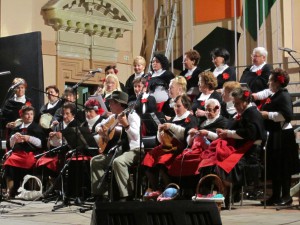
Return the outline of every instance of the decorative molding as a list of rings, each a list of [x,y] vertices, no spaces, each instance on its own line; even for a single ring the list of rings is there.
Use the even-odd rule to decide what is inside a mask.
[[[51,0],[42,7],[42,13],[46,24],[52,26],[57,31],[63,31],[86,34],[94,36],[113,38],[123,37],[123,33],[133,29],[133,23],[136,19],[133,13],[119,0]]]

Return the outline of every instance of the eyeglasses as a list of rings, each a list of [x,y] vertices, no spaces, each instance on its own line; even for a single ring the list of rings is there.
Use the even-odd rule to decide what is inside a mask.
[[[208,112],[215,112],[215,109],[213,108],[206,108],[205,111]]]
[[[261,55],[257,55],[251,54],[252,59],[253,58],[257,58],[263,56]]]

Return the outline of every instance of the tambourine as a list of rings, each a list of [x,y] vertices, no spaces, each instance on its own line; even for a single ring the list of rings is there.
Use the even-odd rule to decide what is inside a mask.
[[[47,113],[43,114],[42,114],[39,122],[40,126],[45,129],[50,129],[51,125],[51,123],[53,116],[51,114]]]
[[[18,118],[15,122],[15,127],[16,127],[20,126],[23,122],[23,120],[19,118],[19,120]]]

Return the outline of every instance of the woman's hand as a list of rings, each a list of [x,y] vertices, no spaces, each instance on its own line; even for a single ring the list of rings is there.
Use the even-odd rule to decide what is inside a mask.
[[[196,110],[195,114],[197,117],[201,117],[205,116],[205,111],[203,110],[197,109],[197,112]]]
[[[203,130],[199,130],[199,134],[202,136],[207,136],[208,134],[208,130],[202,129]]]
[[[172,124],[170,123],[166,123],[158,125],[159,132],[160,131],[169,130]]]
[[[216,130],[219,137],[219,138],[223,139],[226,139],[227,137],[227,130],[223,129],[218,129]]]
[[[260,111],[261,114],[264,119],[268,119],[269,118],[268,114],[269,116],[269,112],[265,111]]]
[[[192,138],[194,136],[200,133],[199,132],[197,129],[193,128],[189,130],[188,133]]]

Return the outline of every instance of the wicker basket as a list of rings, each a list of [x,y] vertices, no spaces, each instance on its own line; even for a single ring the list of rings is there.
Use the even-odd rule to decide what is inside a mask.
[[[192,199],[196,201],[207,201],[205,202],[214,201],[217,205],[220,212],[221,208],[221,207],[224,202],[224,197],[216,198],[210,197],[206,197],[204,196],[209,196],[209,194],[212,194],[212,191],[214,188],[210,190],[210,193],[204,192],[206,193],[200,193],[206,188],[202,186],[206,183],[207,184],[214,185],[214,186],[217,190],[217,194],[224,194],[224,187],[222,181],[217,175],[213,174],[208,174],[200,179],[197,185],[196,192],[196,194]]]

